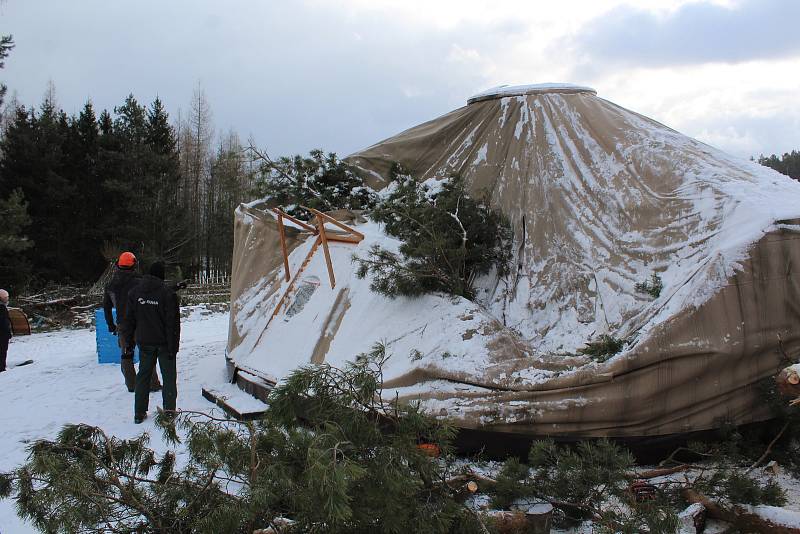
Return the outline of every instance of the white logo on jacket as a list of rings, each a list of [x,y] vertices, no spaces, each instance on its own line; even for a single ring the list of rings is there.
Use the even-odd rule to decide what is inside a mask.
[[[139,297],[137,301],[140,305],[144,305],[145,304],[158,306],[159,305],[158,301],[152,300],[148,300],[141,297]]]

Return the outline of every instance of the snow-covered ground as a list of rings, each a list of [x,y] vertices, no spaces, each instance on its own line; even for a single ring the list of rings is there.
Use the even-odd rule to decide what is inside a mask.
[[[38,439],[55,437],[62,426],[68,423],[83,423],[98,426],[120,438],[132,438],[143,431],[150,432],[152,447],[161,452],[166,449],[151,419],[138,426],[133,423],[133,394],[126,390],[118,364],[98,364],[95,349],[95,331],[87,329],[59,331],[12,339],[9,349],[10,371],[0,374],[0,472],[10,471],[25,462],[27,445]],[[189,316],[182,320],[181,348],[178,357],[178,409],[212,410],[213,406],[200,395],[203,385],[221,384],[225,381],[224,349],[227,337],[228,313],[210,313],[200,309],[193,309]],[[14,534],[37,532],[17,518],[14,500],[1,500],[0,505],[0,534]],[[150,415],[161,405],[161,392],[151,394]],[[33,358],[34,364],[16,368],[12,365]]]
[[[69,423],[85,423],[98,426],[119,438],[132,438],[144,431],[150,433],[152,447],[159,453],[167,450],[150,418],[140,425],[133,424],[133,394],[127,392],[118,365],[97,363],[94,330],[65,330],[13,339],[9,351],[10,371],[0,374],[0,472],[10,471],[25,462],[27,445],[38,439],[55,437],[63,425]],[[193,308],[188,316],[182,320],[181,349],[178,356],[178,408],[209,411],[219,411],[201,396],[201,387],[209,385],[225,384],[224,354],[228,325],[228,313],[211,313],[201,308]],[[23,534],[37,531],[16,516],[14,500],[1,500],[0,505],[0,534]],[[766,510],[770,516],[789,511],[800,511],[800,483],[783,473],[777,479],[789,496],[789,505],[784,509]],[[161,404],[160,393],[151,393],[150,414]],[[580,534],[592,532],[591,524],[571,531]],[[33,358],[34,364],[13,368],[14,364]],[[501,464],[490,462],[495,471]]]

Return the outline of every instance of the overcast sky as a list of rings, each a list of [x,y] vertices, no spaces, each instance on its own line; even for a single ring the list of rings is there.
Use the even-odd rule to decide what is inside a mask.
[[[800,149],[800,0],[572,0],[524,1],[430,0],[252,1],[236,0],[7,0],[0,2],[0,34],[13,34],[16,45],[0,75],[21,104],[39,105],[50,79],[55,83],[58,104],[73,114],[90,98],[97,108],[114,108],[130,93],[146,104],[159,94],[174,118],[181,108],[184,114],[199,83],[207,95],[217,132],[235,131],[277,155],[301,152],[317,147],[344,155],[463,105],[471,94],[501,84],[568,82],[593,86],[600,96],[737,155],[746,156]]]

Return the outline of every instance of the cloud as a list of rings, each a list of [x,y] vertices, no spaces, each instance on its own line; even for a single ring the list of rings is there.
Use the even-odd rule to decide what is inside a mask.
[[[697,63],[699,56],[741,58],[743,54],[787,53],[794,45],[774,48],[775,38],[797,44],[794,34],[780,29],[795,21],[800,2],[750,1],[727,7],[689,0],[640,0],[640,8],[618,7],[623,0],[562,0],[531,8],[527,1],[444,0],[434,3],[409,0],[297,0],[282,2],[191,0],[138,0],[135,10],[127,2],[43,0],[0,2],[4,33],[13,33],[17,44],[0,76],[24,105],[40,103],[49,78],[55,82],[58,100],[70,114],[78,111],[89,96],[97,108],[113,109],[131,92],[144,104],[159,95],[175,118],[180,107],[185,115],[198,80],[204,86],[218,131],[236,130],[245,140],[249,135],[274,155],[303,152],[316,147],[347,154],[461,106],[472,93],[501,84],[569,81],[597,87],[599,94],[675,127],[746,155],[753,150],[783,150],[784,144],[800,142],[781,118],[792,109],[800,83],[798,60],[751,61],[747,63]],[[695,64],[659,68],[677,53],[664,44],[679,41]],[[737,119],[752,116],[756,108],[764,121],[745,125]],[[736,38],[727,35],[733,19],[745,27]],[[782,93],[765,99],[742,94],[762,95],[778,86]],[[699,35],[696,47],[686,35]],[[775,134],[770,134],[769,123],[775,120]],[[634,38],[625,31],[644,34]]]
[[[800,55],[800,33],[797,29],[797,22],[800,18],[800,2],[793,0],[743,0],[729,5],[714,4],[707,1],[685,4],[672,11],[650,11],[629,6],[620,6],[588,22],[568,43],[580,59],[576,72],[587,74],[614,65],[627,65],[652,67],[720,62],[725,63],[737,63],[759,59],[776,59]]]
[[[179,107],[186,113],[193,90],[200,80],[213,110],[217,129],[234,128],[244,139],[251,135],[274,154],[301,153],[318,146],[344,155],[465,104],[468,95],[489,85],[486,73],[492,71],[491,57],[512,38],[519,38],[520,27],[504,20],[481,23],[468,20],[435,29],[416,26],[382,13],[342,10],[331,4],[299,1],[254,3],[241,0],[227,1],[224,7],[211,0],[172,2],[140,1],[134,11],[127,3],[87,0],[78,7],[73,3],[50,2],[45,13],[31,1],[6,4],[5,28],[14,34],[17,46],[0,76],[26,105],[39,104],[48,79],[54,79],[60,103],[70,112],[77,112],[89,96],[98,108],[114,108],[131,92],[143,103],[159,95],[175,118]]]
[[[746,158],[753,157],[758,158],[759,155],[781,154],[797,149],[797,138],[796,133],[800,127],[800,118],[796,115],[782,115],[762,118],[745,116],[721,120],[717,118],[696,121],[686,128],[684,132],[708,144],[721,149],[731,154]]]

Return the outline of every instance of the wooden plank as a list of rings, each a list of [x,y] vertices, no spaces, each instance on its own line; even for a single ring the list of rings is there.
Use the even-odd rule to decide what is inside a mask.
[[[212,389],[202,388],[201,393],[204,398],[219,407],[229,416],[239,421],[251,421],[263,418],[266,411],[248,412],[240,412],[235,407],[228,403],[226,399],[220,396]]]
[[[282,215],[285,218],[296,224],[315,235],[317,234],[317,229],[313,226],[290,215],[279,208],[271,208],[274,213]]]
[[[353,244],[357,244],[362,240],[359,237],[340,233],[336,233],[326,230],[326,237],[328,241],[347,243]]]
[[[283,257],[285,273],[285,279],[287,282],[290,281],[290,269],[288,259],[288,254],[285,235],[285,231],[283,223],[283,211],[278,210],[277,218],[281,246]]]
[[[324,228],[324,220],[317,215],[317,218],[319,222],[320,233],[319,234],[322,244],[326,263],[328,271],[331,288],[335,288],[335,279],[332,266],[328,244],[327,237],[327,233]]]
[[[261,339],[274,318],[276,317],[288,296],[292,290],[298,278],[307,266],[320,243],[320,238],[318,235],[314,243],[311,248],[300,268],[293,278],[290,282],[288,287],[281,297],[267,323],[257,339],[255,346],[256,346],[260,343]]]
[[[309,211],[322,220],[319,222],[328,222],[351,234],[360,238],[359,241],[365,239],[363,234],[333,218],[315,209],[302,206],[300,207]],[[324,229],[324,223],[319,226]]]

